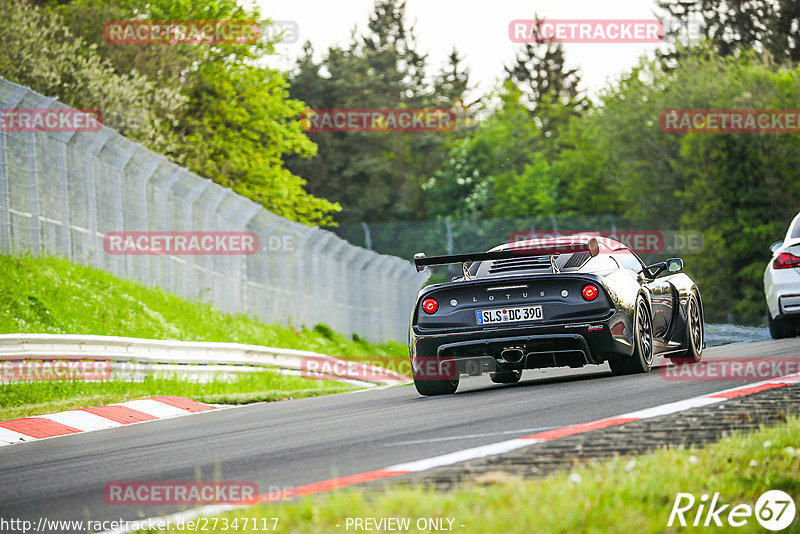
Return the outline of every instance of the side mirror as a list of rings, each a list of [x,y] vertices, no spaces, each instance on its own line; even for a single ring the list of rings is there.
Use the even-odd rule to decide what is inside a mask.
[[[667,271],[671,273],[675,273],[679,272],[683,270],[683,263],[682,259],[678,258],[672,258],[668,259],[666,263]]]
[[[783,244],[783,241],[777,241],[770,246],[770,250],[772,254],[773,253],[777,251]]]

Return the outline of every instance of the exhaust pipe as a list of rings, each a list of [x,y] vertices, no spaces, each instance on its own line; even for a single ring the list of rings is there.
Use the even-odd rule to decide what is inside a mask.
[[[511,348],[509,349],[505,349],[501,352],[500,357],[507,362],[512,363],[519,363],[523,358],[525,354],[522,349],[516,348]]]

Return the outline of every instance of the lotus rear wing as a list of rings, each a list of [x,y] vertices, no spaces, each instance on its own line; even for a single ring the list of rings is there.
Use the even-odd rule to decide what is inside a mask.
[[[527,240],[510,244],[510,248],[503,250],[475,253],[458,254],[441,256],[426,257],[424,253],[418,253],[414,255],[414,263],[418,272],[423,272],[428,266],[461,263],[465,279],[471,278],[467,271],[467,263],[516,258],[523,256],[549,256],[553,273],[559,272],[554,261],[554,257],[559,254],[589,252],[594,258],[599,252],[599,245],[597,239],[592,238],[584,243],[575,243],[564,240],[549,244],[541,244],[531,245]]]

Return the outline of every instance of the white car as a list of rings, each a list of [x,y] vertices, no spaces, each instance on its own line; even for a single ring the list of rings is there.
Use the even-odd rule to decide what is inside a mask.
[[[800,213],[792,221],[784,240],[775,243],[771,246],[772,258],[764,273],[764,283],[768,312],[768,321],[771,336],[775,339],[800,336]]]

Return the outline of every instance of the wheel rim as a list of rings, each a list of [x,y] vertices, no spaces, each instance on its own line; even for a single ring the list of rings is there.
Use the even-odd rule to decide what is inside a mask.
[[[693,344],[698,354],[702,351],[702,322],[700,319],[699,311],[696,303],[694,299],[690,299],[690,330]]]
[[[644,302],[640,302],[638,310],[638,322],[640,351],[645,362],[651,363],[652,359],[652,336],[649,316]]]

